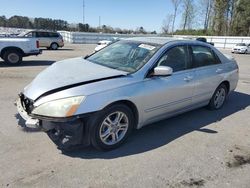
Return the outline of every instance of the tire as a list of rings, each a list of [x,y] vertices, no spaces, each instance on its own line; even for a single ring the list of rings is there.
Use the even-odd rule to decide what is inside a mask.
[[[90,118],[89,127],[90,125],[90,135],[91,143],[95,148],[99,150],[106,151],[114,149],[120,146],[127,138],[131,132],[133,128],[135,123],[135,119],[133,114],[130,108],[125,105],[121,104],[117,104],[108,107],[101,111],[97,113],[94,117],[95,118]],[[116,117],[117,118],[120,117],[120,121],[117,121]]]
[[[21,53],[17,50],[7,50],[3,55],[4,62],[6,65],[13,66],[20,65],[22,61],[22,57],[23,58]]]
[[[247,54],[248,51],[247,50],[243,53],[246,54]]]
[[[57,43],[53,43],[50,45],[50,49],[53,50],[57,50],[59,46]]]
[[[225,102],[228,92],[228,90],[225,84],[220,84],[222,85],[219,85],[217,89],[215,91],[209,103],[208,108],[211,110],[217,110],[222,108]]]

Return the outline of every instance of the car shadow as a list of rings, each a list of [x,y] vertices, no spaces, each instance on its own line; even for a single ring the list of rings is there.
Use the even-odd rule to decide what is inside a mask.
[[[55,61],[38,60],[34,61],[35,60],[30,61],[28,60],[23,61],[20,65],[14,66],[10,66],[6,65],[2,62],[0,62],[0,68],[3,67],[19,67],[34,66],[48,66],[54,63]]]
[[[212,123],[220,121],[224,118],[229,116],[244,109],[250,105],[250,95],[244,93],[236,92],[232,92],[229,97],[223,108],[217,111],[210,111],[205,108],[203,108],[191,111],[178,116],[149,125],[139,130],[135,130],[130,136],[126,143],[117,149],[111,151],[105,152],[98,151],[91,147],[83,148],[69,152],[63,152],[63,154],[73,158],[92,159],[110,159],[128,156],[142,153],[156,149],[165,145],[189,133],[194,131],[198,131],[204,134],[215,134],[218,132],[207,127],[205,127]]]
[[[53,50],[45,48],[43,48],[42,51],[50,51],[54,52],[59,51],[74,51],[74,49],[68,48],[58,48],[57,50]]]

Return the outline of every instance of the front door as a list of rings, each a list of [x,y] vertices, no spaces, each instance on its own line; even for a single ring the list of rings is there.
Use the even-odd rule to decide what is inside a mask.
[[[182,46],[176,46],[167,51],[158,61],[155,66],[170,66],[173,70],[173,74],[169,76],[165,77],[155,76],[149,77],[145,79],[143,85],[144,91],[144,98],[143,102],[144,108],[144,120],[147,124],[156,120],[163,119],[164,117],[182,110],[184,110],[192,104],[192,98],[194,90],[195,84],[194,82],[195,78],[195,72],[191,68],[188,52],[188,47],[184,45]]]

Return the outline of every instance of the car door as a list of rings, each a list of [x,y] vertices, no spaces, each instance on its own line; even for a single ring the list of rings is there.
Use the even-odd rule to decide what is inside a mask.
[[[222,81],[223,79],[223,71],[224,73],[223,65],[214,51],[210,48],[205,46],[194,45],[189,47],[192,55],[192,64],[194,67],[196,77],[195,78],[196,85],[194,90],[193,103],[199,105],[197,104],[207,103],[211,98],[216,89]]]
[[[145,123],[149,123],[158,120],[162,119],[169,115],[177,112],[183,110],[191,105],[194,88],[195,84],[193,80],[194,80],[194,72],[191,68],[188,49],[186,45],[176,46],[170,49],[162,55],[155,65],[155,66],[170,66],[173,70],[173,74],[169,76],[165,77],[157,76],[148,76],[145,80],[142,87],[144,92],[143,96],[144,114],[144,119]]]
[[[49,47],[48,44],[48,33],[46,32],[42,32],[38,31],[37,33],[36,31],[36,36],[39,42],[40,47]]]
[[[44,39],[45,47],[50,47],[51,44],[53,40],[51,39],[53,39],[50,34],[49,32],[45,32],[43,33]]]

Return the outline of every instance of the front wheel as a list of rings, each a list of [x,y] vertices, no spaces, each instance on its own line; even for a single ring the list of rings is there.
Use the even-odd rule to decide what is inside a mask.
[[[209,103],[208,108],[211,110],[216,110],[221,109],[224,104],[228,93],[227,86],[226,88],[225,84],[221,84],[216,90],[211,99]]]
[[[134,116],[130,108],[125,105],[121,104],[117,104],[106,108],[100,112],[93,118],[90,127],[91,125],[91,133],[90,131],[91,142],[94,147],[100,150],[109,150],[114,149],[118,147],[125,141],[132,130],[134,125]]]

